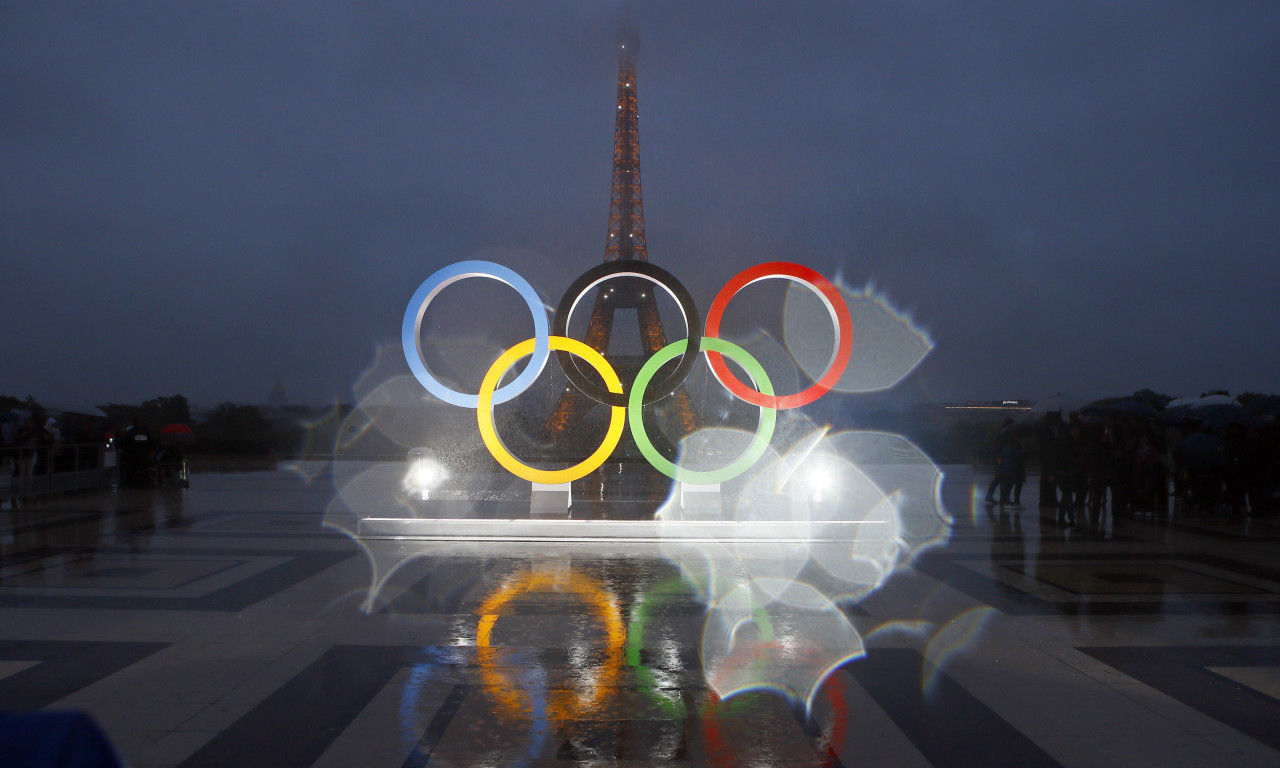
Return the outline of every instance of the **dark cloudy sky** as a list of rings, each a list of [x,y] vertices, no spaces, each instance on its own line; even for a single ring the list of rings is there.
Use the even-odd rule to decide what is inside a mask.
[[[639,1],[632,14],[643,38],[639,83],[644,192],[651,259],[681,276],[705,306],[723,281],[751,263],[796,260],[857,286],[871,281],[930,332],[938,346],[900,390],[920,400],[1124,394],[1144,386],[1181,396],[1212,389],[1280,391],[1280,264],[1280,5],[1271,0],[1183,1],[878,0],[825,2]],[[396,343],[407,297],[433,269],[463,258],[492,258],[523,272],[553,305],[573,277],[602,259],[608,203],[616,66],[612,44],[621,4],[607,0],[331,2],[71,2],[16,0],[0,4],[0,391],[50,401],[131,402],[180,391],[197,403],[262,400],[278,374],[294,403],[344,400],[380,345]]]

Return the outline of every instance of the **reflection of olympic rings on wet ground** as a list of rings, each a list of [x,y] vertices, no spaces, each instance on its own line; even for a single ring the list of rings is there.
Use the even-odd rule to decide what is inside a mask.
[[[477,611],[480,615],[476,636],[477,660],[482,690],[510,716],[536,723],[528,758],[535,759],[544,743],[548,723],[588,719],[602,707],[604,697],[629,686],[618,679],[623,659],[635,675],[636,690],[646,693],[672,722],[699,722],[714,765],[737,765],[745,743],[726,736],[722,729],[743,723],[747,712],[760,706],[760,700],[736,695],[723,698],[711,687],[690,706],[685,697],[687,682],[661,679],[644,653],[646,629],[651,628],[653,617],[674,602],[693,594],[682,577],[668,579],[638,593],[628,624],[624,626],[616,597],[596,578],[571,571],[534,570],[510,579],[488,595]],[[603,661],[584,676],[591,682],[577,690],[549,688],[545,672],[522,678],[513,677],[510,670],[533,660],[526,655],[511,665],[492,644],[492,634],[501,612],[512,600],[528,593],[555,591],[582,597],[604,629]],[[819,749],[823,765],[838,764],[848,725],[847,702],[839,679],[827,679],[822,686],[830,719],[824,728],[806,706],[802,712],[793,701],[792,710],[810,740]],[[774,624],[764,604],[752,609],[751,620],[759,634],[760,648],[777,650]],[[735,665],[755,663],[760,658],[752,653],[734,660]],[[424,667],[428,670],[451,661],[437,656]],[[414,678],[417,688],[426,680],[418,669]]]
[[[556,310],[550,332],[538,295],[528,282],[508,268],[486,261],[464,261],[445,267],[427,278],[413,295],[402,323],[402,345],[411,371],[428,391],[447,403],[476,409],[480,434],[491,454],[513,475],[537,483],[564,483],[584,477],[605,462],[619,441],[626,421],[642,454],[659,471],[676,480],[701,484],[722,483],[746,471],[763,454],[772,436],[777,410],[805,406],[830,391],[845,371],[852,351],[852,316],[837,287],[812,269],[788,262],[770,262],[744,270],[727,283],[715,297],[704,328],[700,327],[699,313],[690,293],[672,274],[647,262],[622,260],[599,265],[578,278],[565,293]],[[800,283],[815,293],[829,311],[835,333],[835,347],[824,374],[806,390],[788,395],[776,395],[762,366],[745,350],[718,336],[725,309],[733,297],[751,283],[770,278],[784,278]],[[434,377],[424,363],[421,344],[421,325],[427,306],[444,288],[466,277],[489,277],[517,289],[534,318],[534,337],[509,349],[491,365],[476,396],[457,392]],[[516,397],[535,381],[553,350],[570,382],[591,399],[611,407],[610,422],[600,447],[585,461],[563,470],[539,470],[519,462],[501,443],[493,424],[493,406]],[[705,353],[714,375],[735,396],[762,409],[755,439],[742,455],[721,469],[697,471],[680,466],[660,455],[645,432],[641,408],[670,395],[686,380],[700,352]],[[566,336],[571,314],[589,290],[613,278],[639,278],[653,282],[672,296],[683,315],[688,335],[655,352],[642,367],[629,394],[624,393],[617,373],[599,351]],[[532,360],[514,380],[500,388],[496,386],[512,365],[525,356]],[[725,355],[745,369],[755,388],[743,384],[727,367]],[[603,387],[579,368],[574,356],[584,359],[604,380]],[[660,369],[679,355],[681,360],[668,372],[659,376]]]
[[[722,725],[742,722],[747,719],[742,716],[741,710],[750,708],[756,702],[736,696],[729,699],[718,698],[713,691],[708,691],[710,697],[701,710],[703,736],[710,755],[712,766],[736,766],[752,762],[740,754],[741,744],[725,737],[721,730]],[[848,703],[838,680],[828,680],[823,686],[832,719],[825,733],[809,712],[796,717],[804,719],[802,726],[807,736],[821,747],[821,767],[843,765],[840,755],[845,751],[848,726]]]
[[[840,681],[829,676],[819,684],[826,697],[832,720],[825,735],[807,705],[800,711],[792,698],[793,713],[811,740],[815,739],[822,745],[822,766],[840,765],[840,753],[844,751],[848,724],[847,702]],[[731,741],[721,733],[721,724],[743,721],[743,717],[730,717],[734,707],[751,707],[751,699],[744,699],[737,693],[723,699],[712,689],[708,692],[710,697],[701,710],[704,738],[713,758],[712,766],[735,766],[750,762],[735,754],[730,745]],[[761,633],[762,647],[778,651],[773,626],[766,614],[763,623],[759,617],[763,611],[757,611],[753,618],[757,628]],[[788,652],[795,653],[795,648],[788,648]]]
[[[693,596],[684,577],[676,576],[641,592],[632,609],[632,616],[628,626],[625,661],[633,669],[636,675],[639,689],[643,691],[673,719],[682,719],[686,713],[685,703],[678,689],[663,685],[652,666],[644,663],[642,651],[646,649],[644,635],[654,611],[666,606],[675,600]],[[753,613],[753,618],[766,643],[775,639],[773,625],[764,606],[758,606]]]
[[[615,686],[627,633],[615,597],[593,578],[581,574],[550,571],[531,571],[508,582],[489,596],[478,610],[481,616],[477,629],[477,660],[485,690],[512,714],[521,717],[533,717],[534,711],[527,694],[503,671],[491,642],[492,632],[502,608],[513,598],[531,592],[559,591],[582,595],[601,623],[605,636],[604,660],[598,668],[589,688],[575,692],[567,689],[552,690],[546,705],[546,716],[554,720],[579,719],[589,714],[605,692]]]

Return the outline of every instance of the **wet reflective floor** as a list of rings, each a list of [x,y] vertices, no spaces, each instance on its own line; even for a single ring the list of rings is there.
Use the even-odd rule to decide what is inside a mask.
[[[194,475],[190,489],[65,495],[0,512],[0,710],[79,709],[91,712],[132,766],[525,766],[613,765],[908,766],[1275,766],[1280,762],[1280,527],[1276,521],[1173,517],[1103,518],[1099,527],[1066,525],[1050,511],[989,508],[979,503],[989,477],[948,466],[942,496],[955,524],[946,543],[927,550],[871,590],[842,594],[802,567],[782,572],[766,564],[797,561],[788,553],[662,543],[360,541],[322,524],[335,492],[332,478],[284,472]],[[1023,498],[1039,497],[1033,478]]]

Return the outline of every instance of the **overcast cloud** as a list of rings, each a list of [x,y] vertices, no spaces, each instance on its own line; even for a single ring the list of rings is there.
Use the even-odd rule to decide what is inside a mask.
[[[859,286],[871,280],[935,338],[935,352],[899,389],[911,400],[1125,394],[1146,386],[1175,395],[1280,389],[1280,315],[1273,301],[1280,276],[1280,5],[1268,0],[1226,2],[892,0],[789,2],[636,2],[643,177],[650,258],[684,279],[704,308],[727,277],[760,260],[795,260]],[[336,3],[41,2],[0,4],[0,392],[51,401],[130,402],[180,392],[196,402],[261,401],[278,375],[294,403],[345,400],[380,344],[396,343],[405,303],[420,281],[441,265],[466,258],[495,258],[525,274],[553,305],[573,278],[602,259],[608,206],[616,65],[612,44],[621,4],[598,1]]]

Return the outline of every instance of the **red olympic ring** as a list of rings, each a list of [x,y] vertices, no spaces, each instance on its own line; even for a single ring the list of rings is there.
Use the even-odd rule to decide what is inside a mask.
[[[774,277],[783,277],[802,284],[817,293],[829,312],[836,330],[836,347],[823,376],[807,389],[794,394],[782,396],[766,395],[745,385],[730,371],[721,353],[705,350],[712,372],[724,387],[740,399],[757,406],[780,409],[796,408],[813,402],[831,390],[844,372],[851,356],[853,337],[852,320],[847,306],[836,287],[819,273],[803,265],[787,262],[772,262],[758,265],[744,270],[727,283],[716,296],[707,314],[704,336],[718,338],[722,316],[730,300],[746,286],[757,281]]]

